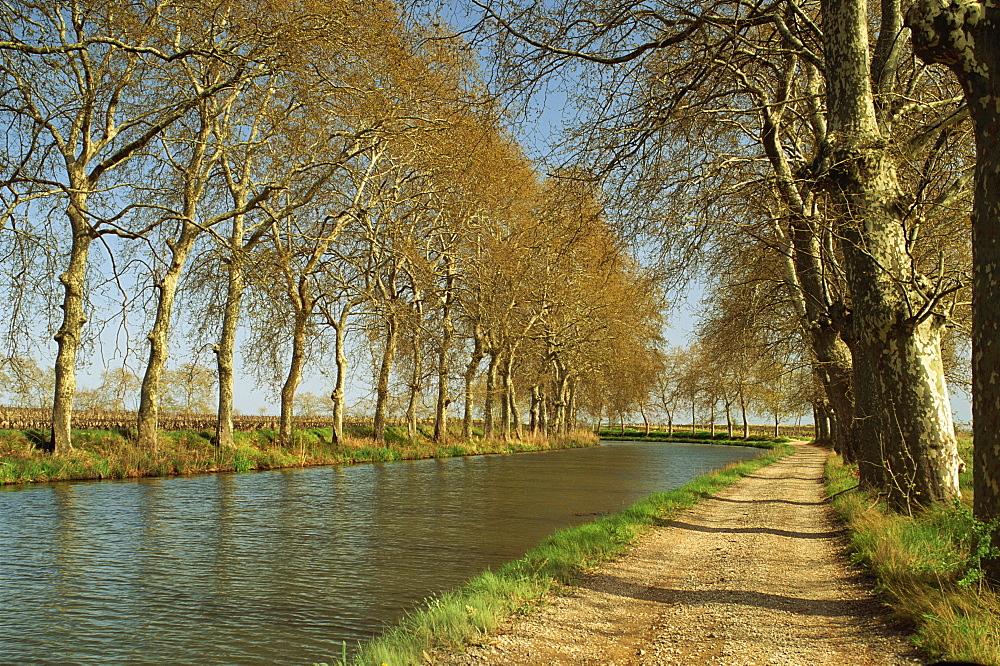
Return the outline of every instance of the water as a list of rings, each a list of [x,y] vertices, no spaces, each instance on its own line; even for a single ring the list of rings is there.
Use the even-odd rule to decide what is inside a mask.
[[[333,660],[340,655],[341,640],[353,645],[372,636],[429,596],[518,557],[551,532],[621,509],[649,494],[682,485],[700,473],[759,454],[753,449],[704,445],[616,443],[590,449],[252,473],[122,481],[57,483],[19,488],[0,487],[0,663],[97,663],[300,664]]]

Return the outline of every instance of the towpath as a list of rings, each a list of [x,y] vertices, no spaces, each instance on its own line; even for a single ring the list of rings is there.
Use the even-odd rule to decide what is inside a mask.
[[[760,470],[651,531],[627,555],[590,573],[569,595],[553,596],[541,611],[505,625],[501,632],[461,655],[436,655],[436,662],[461,665],[564,664],[625,665],[858,666],[916,664],[925,663],[904,636],[889,629],[885,611],[873,596],[869,583],[847,564],[842,531],[823,499],[822,475],[826,451],[799,443],[795,454]]]

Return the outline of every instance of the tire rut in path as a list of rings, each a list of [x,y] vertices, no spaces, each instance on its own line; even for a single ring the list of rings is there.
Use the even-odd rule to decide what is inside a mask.
[[[555,596],[543,610],[505,625],[501,632],[461,655],[438,654],[439,663],[470,664],[735,665],[889,665],[922,663],[918,654],[903,636],[887,628],[884,611],[862,579],[846,565],[840,528],[823,498],[822,475],[826,451],[800,443],[795,454],[758,471],[649,532],[626,556],[593,571],[566,596]]]

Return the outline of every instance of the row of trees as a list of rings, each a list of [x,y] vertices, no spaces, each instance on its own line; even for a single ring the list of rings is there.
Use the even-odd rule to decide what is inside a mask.
[[[762,5],[738,1],[695,5],[664,3],[627,7],[570,1],[551,4],[481,3],[510,74],[529,66],[569,74],[585,108],[585,122],[573,131],[567,148],[590,159],[590,169],[622,192],[623,224],[665,242],[664,259],[690,265],[693,258],[719,276],[742,276],[728,282],[729,287],[749,288],[767,278],[775,286],[768,295],[781,304],[757,325],[793,320],[793,326],[774,326],[799,337],[824,388],[838,450],[859,464],[864,485],[885,491],[898,508],[958,497],[958,459],[944,368],[943,338],[968,319],[970,248],[968,225],[975,154],[963,92],[943,70],[927,67],[907,49],[901,3],[886,0],[872,13],[865,0],[781,1]],[[985,463],[983,473],[996,475],[996,464]]]
[[[584,122],[573,130],[570,149],[592,157],[592,170],[624,191],[625,224],[666,240],[673,259],[697,256],[721,275],[738,274],[753,279],[728,283],[745,291],[770,275],[779,304],[767,317],[798,338],[822,387],[837,449],[859,465],[862,485],[884,493],[901,510],[958,497],[959,468],[946,379],[949,358],[972,342],[976,513],[984,522],[1000,515],[999,363],[997,335],[996,229],[1000,214],[996,172],[1000,10],[992,3],[952,4],[922,0],[905,9],[897,0],[832,0],[808,1],[616,4],[570,1],[550,3],[472,2],[487,16],[484,33],[506,54],[501,63],[514,90],[524,91],[524,69],[565,73],[582,100]],[[1000,562],[993,562],[993,576],[1000,579]]]
[[[738,426],[743,437],[749,437],[751,417],[773,418],[776,435],[779,424],[812,413],[817,400],[813,379],[807,366],[795,364],[793,359],[768,355],[751,359],[741,348],[735,354],[700,342],[686,348],[670,348],[658,352],[652,378],[640,376],[634,380],[642,383],[636,391],[622,390],[620,386],[610,387],[607,393],[609,418],[616,418],[622,425],[641,421],[648,430],[653,422],[666,426],[667,433],[673,433],[677,424],[682,423],[693,429],[706,429],[715,435],[717,423],[725,423],[728,437],[733,437]]]
[[[12,359],[42,343],[31,331],[51,329],[55,340],[52,450],[69,450],[74,405],[107,397],[76,390],[76,370],[90,346],[116,327],[126,349],[138,328],[147,357],[138,391],[137,444],[156,447],[158,415],[169,403],[168,349],[183,335],[195,349],[209,344],[217,360],[218,444],[231,445],[238,338],[244,335],[243,360],[261,381],[280,387],[280,439],[290,439],[296,393],[308,368],[330,363],[335,437],[342,433],[349,351],[366,349],[371,359],[376,439],[382,439],[393,393],[404,395],[412,435],[422,395],[434,394],[435,439],[445,440],[448,411],[461,387],[465,437],[479,409],[488,436],[513,436],[525,430],[564,432],[628,367],[638,366],[657,340],[662,303],[658,282],[643,272],[606,224],[601,192],[572,168],[543,180],[500,126],[499,112],[482,93],[468,48],[434,28],[407,24],[391,3],[256,3],[251,0],[139,4],[49,1],[6,4],[0,19],[0,118],[9,129],[0,159],[0,218],[5,294],[12,304],[6,336]],[[110,378],[118,405],[129,388]]]

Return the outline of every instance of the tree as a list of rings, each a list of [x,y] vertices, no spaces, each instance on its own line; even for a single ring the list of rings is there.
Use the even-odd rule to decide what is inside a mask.
[[[915,209],[904,204],[912,195],[918,217],[935,206],[920,189],[906,193],[899,175],[906,163],[936,163],[922,159],[946,145],[961,116],[948,96],[927,102],[918,72],[907,78],[897,37],[902,20],[898,3],[884,1],[877,38],[869,40],[867,3],[862,0],[829,0],[818,9],[788,3],[766,9],[734,3],[685,9],[618,6],[571,2],[498,9],[482,2],[489,18],[501,27],[500,39],[515,66],[544,59],[547,71],[564,64],[576,80],[588,81],[579,70],[592,73],[595,120],[578,133],[580,149],[594,156],[595,171],[627,178],[641,175],[621,209],[641,219],[663,210],[655,200],[698,192],[704,217],[719,219],[719,198],[693,163],[718,144],[719,176],[735,171],[749,174],[762,164],[769,172],[745,180],[774,202],[773,221],[787,221],[794,279],[803,288],[803,327],[812,332],[817,360],[843,396],[849,394],[842,377],[849,350],[858,413],[850,415],[858,436],[863,484],[886,492],[896,508],[952,499],[957,493],[958,460],[941,363],[940,340],[956,284],[913,251],[919,225],[910,220]],[[848,290],[846,301],[830,302],[825,293],[821,224],[829,228]],[[698,113],[717,115],[723,123],[699,123]],[[760,132],[744,132],[752,117]],[[720,191],[737,191],[729,180]],[[674,155],[689,160],[677,168]]]
[[[217,378],[214,372],[208,367],[189,362],[181,364],[177,369],[164,371],[164,383],[166,387],[163,400],[165,411],[178,412],[188,415],[212,412],[213,395]]]
[[[906,19],[916,54],[926,62],[944,64],[952,70],[961,85],[973,120],[976,142],[975,192],[972,219],[973,259],[973,320],[972,324],[974,473],[975,515],[986,523],[1000,516],[1000,347],[996,332],[996,322],[1000,308],[1000,290],[997,286],[996,268],[1000,263],[1000,137],[997,131],[1000,120],[1000,10],[995,3],[981,2],[949,5],[932,0],[918,0],[909,9]],[[1000,582],[1000,558],[992,558],[987,565],[989,577]],[[1000,547],[1000,533],[993,532],[993,544]]]
[[[13,400],[16,407],[46,408],[51,406],[51,393],[55,380],[52,368],[46,368],[40,367],[35,359],[30,357],[15,357],[6,359],[5,368],[9,383],[7,391]]]
[[[69,254],[59,280],[63,289],[62,322],[55,336],[57,347],[51,448],[59,453],[72,448],[70,436],[76,361],[86,316],[86,274],[92,242],[105,235],[135,237],[143,232],[120,225],[133,206],[128,191],[137,184],[122,178],[126,165],[139,169],[143,148],[197,105],[231,85],[228,76],[192,90],[158,84],[182,79],[183,70],[200,53],[237,54],[249,62],[255,55],[242,48],[240,30],[202,30],[200,11],[164,11],[158,6],[122,6],[112,3],[65,3],[53,0],[41,3],[7,5],[0,28],[0,74],[10,87],[2,110],[9,125],[20,133],[22,154],[12,160],[14,170],[8,182],[23,187],[21,197],[25,205],[40,197],[57,200],[66,217]]]

